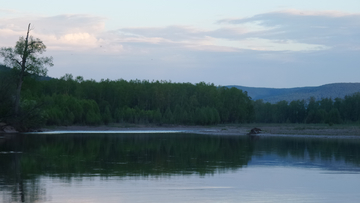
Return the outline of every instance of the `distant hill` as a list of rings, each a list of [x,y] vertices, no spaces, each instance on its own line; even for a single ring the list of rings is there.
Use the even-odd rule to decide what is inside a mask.
[[[4,65],[1,65],[0,63],[0,74],[2,72],[6,72],[11,70],[11,68],[9,68]],[[40,75],[39,80],[43,81],[41,80],[47,80],[45,81],[52,79],[54,78],[52,78],[47,76],[43,77],[45,76],[41,76]]]
[[[290,101],[297,100],[303,100],[301,99],[307,100],[312,96],[316,98],[316,100],[320,100],[322,98],[343,98],[347,95],[351,95],[357,92],[360,92],[360,83],[335,83],[314,87],[309,87],[287,88],[262,88],[239,86],[226,86],[229,87],[235,87],[244,91],[247,91],[249,96],[254,100],[262,99],[266,102],[275,103],[282,100]]]
[[[254,100],[262,99],[263,101],[273,103],[284,100],[288,101],[299,100],[307,100],[312,96],[319,100],[323,98],[343,98],[347,95],[351,95],[357,92],[360,92],[360,83],[334,83],[315,87],[309,87],[287,88],[260,88],[254,87],[236,86],[234,85],[226,87],[235,87],[244,91],[247,91],[249,96]],[[10,68],[0,64],[0,72],[5,71],[9,71]],[[54,78],[48,77],[40,77],[40,80],[49,80]]]

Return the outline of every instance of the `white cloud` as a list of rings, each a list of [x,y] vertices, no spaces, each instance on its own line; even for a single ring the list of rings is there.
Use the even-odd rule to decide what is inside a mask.
[[[329,11],[323,12],[316,12],[291,10],[260,14],[249,18],[220,20],[219,28],[212,30],[188,26],[144,27],[121,28],[113,31],[105,31],[105,18],[89,15],[61,15],[46,17],[27,16],[26,18],[0,19],[0,43],[7,45],[11,38],[12,42],[25,33],[27,23],[32,22],[32,35],[40,38],[47,44],[49,49],[80,51],[91,49],[96,52],[102,47],[107,47],[107,53],[129,52],[149,49],[155,45],[162,47],[199,50],[204,51],[234,52],[244,49],[263,51],[317,51],[327,49],[331,47],[347,47],[355,50],[359,48],[357,37],[359,33],[359,24],[360,15]]]
[[[353,13],[348,13],[332,10],[334,11],[328,10],[330,11],[306,11],[294,9],[293,9],[282,10],[284,11],[272,12],[275,13],[282,13],[295,15],[306,16],[320,16],[337,17],[341,17],[348,16],[357,15],[359,14]]]
[[[15,10],[11,9],[1,9],[0,7],[0,13],[9,14],[19,13]]]
[[[354,82],[360,70],[355,69],[360,62],[358,58],[360,26],[360,14],[347,14],[336,12],[312,12],[292,10],[265,13],[242,19],[225,19],[216,24],[214,29],[204,29],[200,27],[177,25],[158,27],[126,27],[115,30],[105,30],[106,19],[101,17],[89,15],[61,15],[48,17],[30,16],[14,18],[0,18],[0,46],[14,46],[19,37],[25,35],[28,23],[31,22],[33,27],[31,34],[35,37],[42,39],[48,48],[48,54],[54,57],[55,66],[49,69],[49,75],[59,77],[67,73],[71,73],[98,80],[102,78],[119,79],[163,79],[178,82],[213,82],[220,85],[236,84],[251,86],[269,86],[276,87],[310,85],[319,85],[333,81],[340,82],[337,78],[341,78],[345,81]],[[283,77],[279,78],[280,73]]]
[[[105,19],[100,17],[85,15],[57,15],[59,16],[46,17],[30,16],[14,18],[10,19],[0,18],[0,43],[9,46],[13,46],[18,38],[18,36],[25,36],[28,23],[31,23],[31,35],[44,41],[44,42],[48,47],[48,49],[75,50],[80,50],[97,47],[103,40],[99,37],[104,31]],[[9,38],[12,39],[11,45],[9,43]]]
[[[360,13],[352,14],[333,11],[321,11],[323,12],[313,11],[285,10],[286,11],[273,12],[256,15],[252,17],[239,19],[226,19],[218,21],[220,24],[225,23],[240,25],[247,23],[255,22],[264,27],[265,28],[269,28],[268,30],[253,32],[241,36],[246,38],[250,37],[254,37],[272,40],[275,42],[279,40],[290,40],[299,43],[313,45],[317,45],[336,48],[347,49],[354,46],[358,47],[360,41],[358,37],[360,33]]]

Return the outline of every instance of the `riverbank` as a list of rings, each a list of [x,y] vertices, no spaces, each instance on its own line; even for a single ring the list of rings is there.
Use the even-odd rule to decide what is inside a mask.
[[[347,124],[331,126],[324,124],[226,124],[211,126],[195,126],[173,125],[164,125],[160,126],[158,125],[126,124],[112,124],[105,126],[56,126],[43,128],[42,131],[46,132],[51,131],[140,131],[180,131],[200,134],[221,135],[246,135],[252,128],[256,127],[262,130],[257,136],[286,136],[291,137],[295,136],[308,137],[321,137],[356,138],[360,138],[360,125],[351,124],[345,125]]]

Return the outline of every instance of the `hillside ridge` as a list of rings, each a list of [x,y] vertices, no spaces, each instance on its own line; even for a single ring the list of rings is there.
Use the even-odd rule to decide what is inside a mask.
[[[285,88],[269,88],[255,87],[251,87],[232,85],[226,87],[235,87],[244,91],[247,91],[249,96],[254,100],[262,99],[263,101],[273,103],[284,100],[288,101],[299,100],[307,100],[311,97],[315,97],[316,100],[319,100],[323,98],[333,98],[331,99],[339,98],[343,98],[348,95],[351,95],[355,93],[360,92],[360,83],[330,83],[332,84],[327,84],[319,86],[307,87]]]
[[[295,100],[303,100],[307,101],[311,97],[315,97],[316,100],[320,100],[323,98],[333,98],[331,99],[339,98],[343,98],[348,95],[351,95],[355,93],[360,92],[360,83],[332,83],[319,86],[312,86],[289,88],[276,88],[254,87],[249,87],[245,86],[233,85],[225,86],[230,88],[233,87],[246,91],[253,100],[257,100],[261,99],[265,102],[275,103],[279,101],[285,100],[289,102]],[[10,70],[10,68],[0,64],[0,71],[6,71]],[[40,77],[40,80],[48,80],[53,79],[50,77]]]

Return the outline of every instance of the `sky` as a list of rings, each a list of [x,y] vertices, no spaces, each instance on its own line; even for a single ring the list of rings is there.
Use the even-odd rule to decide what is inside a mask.
[[[20,36],[26,36],[27,25],[31,23],[31,36],[42,39],[48,50],[42,55],[54,57],[54,66],[48,68],[48,76],[58,78],[70,72],[74,77],[79,76],[98,81],[102,79],[149,80],[160,80],[196,83],[203,81],[217,85],[239,85],[253,87],[285,88],[311,86],[342,82],[360,82],[360,0],[305,0],[299,1],[277,0],[224,0],[220,1],[208,0],[188,0],[176,1],[154,0],[150,1],[140,0],[125,1],[121,0],[64,0],[60,1],[38,0],[27,1],[23,0],[0,0],[0,47],[13,47]]]

